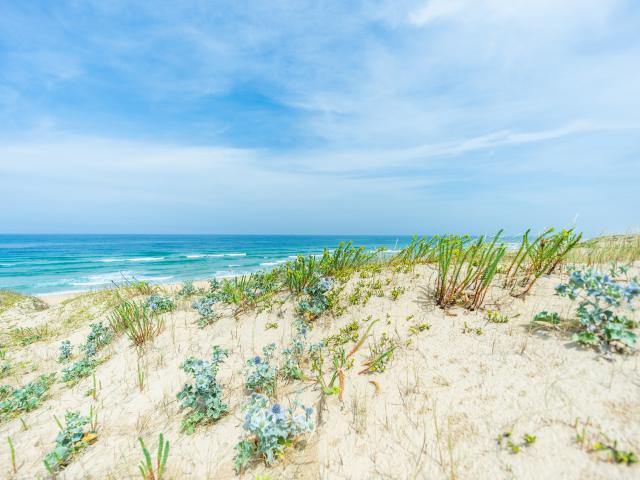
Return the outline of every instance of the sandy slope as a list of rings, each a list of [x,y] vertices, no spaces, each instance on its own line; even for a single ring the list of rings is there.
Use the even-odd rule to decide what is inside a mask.
[[[367,345],[356,354],[356,365],[348,371],[343,403],[335,396],[327,398],[317,431],[309,437],[305,449],[291,450],[283,462],[268,470],[260,465],[248,471],[242,478],[252,478],[263,472],[274,478],[313,478],[334,479],[395,478],[522,479],[561,478],[590,479],[640,478],[640,466],[614,465],[576,445],[575,419],[590,420],[590,431],[605,433],[627,450],[640,451],[640,356],[617,357],[614,362],[605,361],[593,351],[576,348],[566,333],[531,329],[531,317],[540,310],[554,310],[569,317],[572,303],[552,294],[561,277],[544,278],[524,301],[510,297],[498,290],[491,292],[488,308],[498,308],[511,319],[505,324],[488,324],[485,313],[453,309],[446,314],[430,301],[434,274],[430,267],[420,267],[408,274],[381,273],[386,296],[372,297],[366,305],[350,306],[340,318],[322,317],[311,332],[311,341],[319,341],[353,320],[380,319],[374,329],[377,338],[384,331],[402,343],[385,372],[373,375],[357,375],[368,352]],[[57,428],[52,416],[62,417],[68,408],[88,412],[92,403],[99,414],[98,440],[61,473],[60,478],[135,478],[141,455],[136,439],[141,434],[154,449],[159,431],[172,442],[168,468],[169,478],[233,478],[233,449],[241,434],[242,365],[269,341],[285,345],[291,336],[293,304],[290,300],[268,312],[246,314],[235,320],[228,310],[216,324],[199,330],[196,315],[185,301],[173,314],[166,314],[166,330],[139,356],[124,337],[116,340],[102,352],[105,362],[97,368],[98,393],[96,401],[84,394],[91,386],[91,377],[70,388],[58,382],[41,408],[23,416],[29,430],[24,431],[18,419],[0,425],[2,442],[10,435],[15,443],[19,479],[46,475],[41,459],[53,446]],[[48,324],[54,335],[51,340],[9,350],[8,358],[16,367],[11,376],[0,383],[23,384],[43,372],[62,370],[56,362],[59,341],[67,337],[76,344],[83,342],[91,316],[103,317],[109,302],[86,294],[78,297],[47,297],[50,308],[41,312],[15,308],[0,314],[0,330],[4,334],[14,326]],[[222,367],[221,380],[233,412],[214,425],[200,428],[191,436],[179,433],[181,415],[175,395],[188,377],[177,367],[190,355],[208,359],[213,344],[229,347],[230,357]],[[280,401],[296,398],[317,408],[320,395],[312,381],[278,385]],[[519,441],[525,433],[537,435],[536,443],[515,455],[498,446],[496,437],[507,430]],[[0,478],[11,478],[8,447],[0,449]],[[136,364],[144,365],[148,384],[141,393],[136,384]],[[431,329],[409,336],[409,326],[426,322]],[[388,294],[394,285],[407,288],[395,302]],[[463,332],[465,324],[471,329],[482,328],[482,334]],[[278,322],[278,329],[265,329],[267,323]],[[80,320],[73,309],[82,311]]]

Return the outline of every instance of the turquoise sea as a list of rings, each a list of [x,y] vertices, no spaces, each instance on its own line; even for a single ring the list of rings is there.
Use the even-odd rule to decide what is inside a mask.
[[[113,283],[129,279],[145,280],[154,283],[174,283],[189,279],[222,278],[272,268],[300,254],[320,254],[325,247],[333,249],[342,241],[353,240],[354,245],[364,245],[368,250],[383,246],[392,250],[400,248],[410,241],[409,236],[294,236],[222,235],[0,235],[0,289],[9,289],[28,294],[37,294],[82,291],[107,287]]]

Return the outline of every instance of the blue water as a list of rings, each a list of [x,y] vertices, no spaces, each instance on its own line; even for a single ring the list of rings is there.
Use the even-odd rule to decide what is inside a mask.
[[[0,289],[9,289],[28,294],[38,294],[83,291],[107,287],[126,278],[148,281],[154,283],[173,283],[188,279],[202,279],[227,277],[271,268],[285,262],[297,254],[319,254],[325,248],[334,248],[342,241],[353,240],[354,244],[371,249],[383,246],[393,250],[406,245],[411,239],[406,236],[251,236],[228,235],[0,235]]]

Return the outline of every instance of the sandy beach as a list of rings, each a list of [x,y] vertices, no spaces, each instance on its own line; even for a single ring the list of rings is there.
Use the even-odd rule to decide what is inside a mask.
[[[457,306],[442,309],[433,302],[437,268],[430,264],[418,264],[409,269],[385,268],[352,272],[341,284],[338,304],[311,323],[307,339],[311,344],[345,331],[358,332],[361,338],[369,324],[373,327],[345,373],[341,395],[323,396],[305,364],[305,378],[298,381],[279,380],[273,398],[285,406],[296,400],[313,407],[316,429],[269,468],[259,460],[238,476],[242,478],[364,478],[504,478],[537,479],[541,478],[624,479],[640,477],[639,467],[616,464],[603,452],[579,443],[580,435],[595,439],[602,433],[626,451],[640,449],[640,367],[637,354],[622,354],[609,361],[592,348],[579,347],[565,327],[544,328],[531,320],[540,311],[555,311],[563,318],[572,318],[577,303],[554,294],[554,288],[567,279],[567,270],[542,277],[524,298],[516,298],[497,285],[491,287],[482,309],[470,310]],[[219,304],[219,317],[201,329],[190,298],[176,299],[177,310],[162,314],[164,329],[141,349],[134,348],[125,336],[118,336],[101,351],[94,374],[71,385],[55,382],[38,408],[1,422],[0,436],[13,439],[17,474],[10,474],[9,448],[0,449],[3,478],[47,477],[42,461],[52,446],[58,430],[54,417],[62,418],[66,410],[97,413],[97,440],[82,451],[59,474],[59,478],[135,478],[141,455],[137,437],[142,437],[154,452],[159,431],[171,442],[166,478],[234,478],[234,446],[243,433],[242,404],[247,399],[242,373],[245,363],[273,341],[280,353],[294,334],[296,298],[283,291],[261,308],[239,313],[231,305]],[[105,321],[117,301],[112,289],[84,293],[41,296],[46,305],[21,300],[0,313],[1,333],[10,369],[0,383],[22,386],[42,373],[61,370],[57,359],[60,340],[66,339],[79,346],[87,335],[89,322]],[[190,436],[180,431],[183,416],[175,395],[189,378],[178,366],[188,357],[208,358],[215,344],[230,351],[218,375],[229,413],[213,423],[200,426]],[[384,371],[362,373],[373,347],[385,335],[397,345]],[[20,346],[10,334],[17,328],[45,329],[42,340]],[[175,297],[180,285],[166,285],[157,290]],[[489,311],[500,311],[502,324],[488,319]],[[143,301],[144,296],[129,293],[130,299]],[[205,289],[208,283],[201,281],[194,286]],[[140,387],[139,372],[143,371],[144,385]],[[638,274],[637,264],[628,274]],[[347,340],[349,350],[357,343]]]

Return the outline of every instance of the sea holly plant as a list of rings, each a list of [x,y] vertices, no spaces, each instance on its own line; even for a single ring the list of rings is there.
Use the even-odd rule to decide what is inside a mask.
[[[97,358],[97,354],[100,349],[111,342],[113,335],[113,330],[109,327],[105,327],[101,322],[90,324],[90,331],[85,344],[81,347],[84,352],[84,356],[68,367],[63,369],[62,376],[62,381],[72,384],[76,383],[83,378],[88,377],[95,369],[99,362]]]
[[[71,357],[73,348],[71,342],[68,340],[63,340],[60,344],[59,349],[58,363],[66,363]]]
[[[618,281],[614,280],[615,271],[608,274],[590,268],[571,272],[567,283],[559,285],[556,289],[556,294],[575,300],[579,300],[579,305],[576,312],[582,329],[574,335],[574,340],[582,344],[599,347],[602,353],[608,356],[612,347],[619,349],[626,347],[633,347],[637,337],[634,331],[638,324],[620,313],[622,309],[634,310],[634,300],[640,296],[640,288],[637,277],[627,282]]]
[[[243,426],[245,433],[243,437],[236,446],[235,467],[238,472],[245,470],[252,460],[261,459],[270,467],[277,459],[284,456],[286,448],[298,442],[303,435],[314,430],[315,426],[312,416],[314,410],[295,402],[292,407],[286,409],[277,403],[271,404],[268,397],[261,394],[253,393],[244,407],[245,419]]]
[[[109,344],[113,337],[113,333],[111,329],[103,325],[101,321],[90,325],[90,331],[83,349],[87,357],[94,357],[99,349]]]
[[[304,378],[301,364],[307,347],[305,342],[308,329],[307,323],[303,319],[299,318],[294,321],[294,325],[296,329],[296,334],[291,340],[290,344],[282,351],[283,359],[283,363],[280,369],[282,377],[287,380],[300,380]]]
[[[329,278],[321,277],[310,286],[304,289],[305,298],[298,303],[297,308],[298,313],[307,321],[311,321],[316,319],[330,307],[327,295],[333,286],[335,282]]]
[[[198,321],[198,325],[202,328],[212,323],[217,317],[214,307],[216,303],[216,299],[209,297],[203,297],[192,302],[192,308],[200,315],[200,319]]]
[[[228,355],[228,351],[218,346],[214,346],[211,361],[192,358],[187,359],[181,366],[182,370],[194,376],[194,384],[186,384],[177,395],[181,409],[188,409],[189,413],[181,424],[182,431],[188,434],[192,434],[198,424],[210,423],[215,421],[228,412],[229,408],[222,400],[222,389],[217,380],[218,371],[220,366]]]
[[[27,384],[22,387],[11,390],[8,388],[0,388],[0,400],[0,420],[5,420],[23,412],[28,412],[38,408],[55,380],[55,373],[45,375],[41,375],[34,381]]]
[[[258,392],[270,396],[274,394],[276,388],[278,369],[276,365],[272,363],[275,355],[276,345],[272,343],[263,347],[263,355],[254,357],[248,360],[245,370],[245,387],[248,392]]]
[[[145,305],[146,307],[157,314],[169,312],[173,311],[176,307],[175,303],[170,297],[158,294],[153,294],[147,298]]]
[[[55,448],[45,456],[44,461],[45,468],[53,476],[69,464],[74,455],[92,443],[97,439],[97,435],[95,431],[95,426],[89,417],[82,416],[79,411],[67,411],[65,414],[65,426],[58,422],[61,431],[57,435]]]

